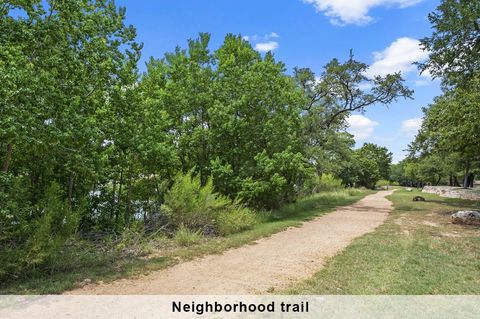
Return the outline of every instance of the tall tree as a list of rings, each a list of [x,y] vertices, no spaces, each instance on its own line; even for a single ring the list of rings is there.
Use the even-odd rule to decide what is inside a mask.
[[[449,154],[456,153],[460,154],[461,160],[464,164],[464,178],[463,184],[465,188],[471,184],[471,170],[477,166],[480,159],[478,150],[480,149],[480,119],[479,115],[480,105],[480,96],[479,92],[480,86],[480,77],[476,76],[470,83],[468,88],[460,87],[436,99],[434,103],[427,109],[425,109],[425,116],[422,128],[427,138],[433,146],[434,150],[439,151],[448,152]]]
[[[444,84],[448,86],[461,85],[468,83],[479,70],[480,66],[480,2],[476,0],[442,0],[440,4],[435,11],[429,14],[428,18],[432,26],[433,32],[431,36],[423,38],[421,42],[423,49],[429,51],[429,59],[424,63],[420,63],[419,66],[422,71],[431,73],[435,78],[441,78]]]
[[[197,169],[203,183],[213,174],[216,189],[233,197],[239,196],[252,205],[270,207],[295,199],[295,186],[301,181],[307,163],[303,157],[301,144],[299,140],[301,129],[299,106],[304,99],[291,78],[285,74],[285,66],[268,53],[263,57],[239,36],[227,35],[221,47],[212,54],[208,48],[210,35],[201,33],[198,39],[189,41],[187,50],[178,48],[172,53],[166,54],[164,59],[150,61],[141,85],[145,93],[156,106],[159,113],[165,113],[170,121],[169,133],[173,138],[183,170]]]
[[[381,178],[388,180],[390,175],[390,168],[392,160],[392,153],[388,151],[387,147],[382,147],[372,143],[364,143],[363,145],[357,152],[359,156],[373,160],[377,164],[379,173]]]
[[[401,98],[411,98],[413,92],[404,85],[404,81],[400,73],[389,74],[385,76],[375,76],[371,78],[365,76],[369,66],[354,59],[352,52],[346,62],[342,63],[335,59],[328,63],[318,78],[309,68],[295,68],[294,73],[294,79],[304,93],[305,98],[302,106],[303,142],[308,159],[316,165],[318,173],[324,171],[330,164],[322,159],[343,159],[339,163],[347,164],[353,154],[347,150],[353,146],[353,139],[344,133],[347,126],[345,119],[353,112],[364,112],[367,108],[377,104],[387,105]],[[346,182],[346,175],[352,175],[346,172],[353,169],[346,164],[344,168],[348,170],[341,174]],[[383,171],[383,175],[388,177],[387,173]],[[346,183],[352,184],[354,182],[350,181]]]
[[[1,154],[3,159],[3,171],[7,172],[16,162],[15,170],[26,170],[33,187],[40,193],[53,181],[59,182],[65,189],[70,203],[75,189],[84,194],[90,190],[96,175],[99,171],[101,146],[106,137],[96,117],[108,108],[111,97],[117,87],[131,85],[135,78],[125,77],[124,68],[134,72],[139,55],[140,46],[134,42],[135,29],[124,25],[125,9],[117,9],[113,1],[51,1],[31,1],[20,4],[7,1],[0,24],[0,43],[3,56],[1,67],[6,90],[2,90],[0,139],[5,147]],[[9,14],[14,7],[22,14]]]

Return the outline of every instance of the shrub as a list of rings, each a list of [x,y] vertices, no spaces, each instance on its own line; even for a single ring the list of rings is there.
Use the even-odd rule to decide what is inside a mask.
[[[22,203],[15,199],[15,195],[12,191],[0,208],[0,226],[2,226],[2,232],[0,236],[0,265],[0,277],[12,275],[17,275],[40,266],[44,266],[53,261],[64,246],[66,240],[74,234],[79,220],[79,215],[77,211],[73,211],[62,198],[63,193],[58,184],[53,183],[48,188],[44,197],[36,206]]]
[[[176,177],[172,187],[165,197],[165,203],[162,208],[169,221],[177,230],[175,237],[189,236],[185,232],[186,229],[193,231],[208,231],[212,226],[214,227],[213,234],[227,235],[251,228],[256,223],[257,219],[253,211],[243,206],[238,199],[233,201],[226,197],[214,192],[211,179],[202,187],[199,176],[194,176],[192,170],[184,175],[179,175]]]
[[[323,173],[322,175],[316,175],[309,180],[305,187],[305,193],[309,193],[312,194],[321,192],[326,191],[333,191],[343,189],[342,181],[331,174],[327,174]]]
[[[330,174],[322,174],[319,179],[319,183],[318,185],[319,189],[325,191],[329,191],[341,189],[343,188],[341,180],[336,178],[334,175]]]
[[[115,246],[115,250],[122,255],[138,256],[142,256],[146,255],[152,251],[152,248],[145,233],[144,226],[137,222],[135,222],[128,228],[124,228],[121,234],[120,239]]]
[[[361,194],[362,193],[362,189],[356,188],[350,188],[346,190],[348,195],[351,196],[356,196]]]
[[[249,209],[245,207],[240,206],[238,202],[233,204],[230,209],[220,212],[216,220],[216,226],[219,233],[223,236],[239,232],[252,228],[257,221],[256,215]]]
[[[376,183],[376,187],[382,187],[389,186],[392,184],[387,180],[382,179],[382,180],[377,181]]]
[[[193,231],[182,225],[181,225],[174,235],[174,239],[177,244],[181,246],[190,246],[199,243],[202,239],[203,237],[200,230]]]
[[[231,202],[227,197],[218,194],[214,192],[212,180],[209,178],[206,184],[203,187],[199,177],[193,175],[193,171],[191,171],[185,175],[181,174],[177,175],[171,188],[165,197],[165,202],[162,209],[168,218],[169,222],[175,227],[183,226],[192,230],[200,230],[207,226],[212,224],[219,212],[227,207]]]
[[[268,209],[277,208],[286,203],[290,203],[295,201],[298,195],[300,187],[311,174],[312,170],[303,156],[300,152],[294,152],[290,147],[287,150],[269,155],[265,150],[254,157],[256,163],[255,168],[248,172],[253,175],[242,178],[239,182],[240,186],[240,190],[237,194],[239,198],[250,206],[262,209]]]

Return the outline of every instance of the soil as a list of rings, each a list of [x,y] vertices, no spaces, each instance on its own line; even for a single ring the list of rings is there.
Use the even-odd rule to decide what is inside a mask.
[[[351,205],[338,208],[333,212],[304,223],[299,227],[294,227],[256,241],[254,245],[247,245],[226,251],[220,255],[212,255],[186,262],[137,278],[124,279],[104,284],[91,284],[66,293],[70,294],[228,294],[258,294],[273,293],[299,281],[307,279],[320,270],[327,260],[333,257],[344,249],[356,238],[372,231],[384,222],[392,208],[392,203],[384,197],[393,193],[393,190],[376,192]]]

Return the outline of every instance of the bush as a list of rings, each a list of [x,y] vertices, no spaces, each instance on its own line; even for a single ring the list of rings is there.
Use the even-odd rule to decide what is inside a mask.
[[[270,155],[265,151],[258,154],[254,157],[256,164],[254,170],[251,170],[252,176],[245,177],[240,180],[240,190],[237,194],[239,198],[250,206],[262,209],[268,209],[277,208],[284,204],[293,202],[297,199],[300,187],[311,174],[312,170],[303,156],[300,152],[295,152],[290,148],[281,152]]]
[[[238,203],[234,203],[230,209],[220,212],[216,220],[216,226],[219,233],[223,236],[239,232],[252,228],[257,221],[256,215],[249,209],[245,207],[241,207]]]
[[[79,220],[79,214],[71,209],[62,198],[63,193],[58,184],[53,182],[37,205],[32,206],[15,200],[15,195],[12,191],[0,208],[0,224],[2,231],[0,238],[0,277],[12,275],[18,275],[28,270],[47,265],[53,261],[64,246],[65,242],[75,233]]]
[[[387,180],[382,179],[382,180],[377,181],[376,183],[376,187],[382,187],[389,186],[392,184]]]
[[[201,230],[208,226],[213,224],[215,219],[219,212],[226,208],[232,202],[226,197],[218,194],[214,192],[212,180],[209,178],[206,184],[203,187],[199,177],[193,175],[193,171],[184,175],[180,174],[175,177],[172,187],[165,197],[165,204],[161,207],[169,221],[174,227],[178,227],[182,226],[192,230]]]
[[[257,220],[253,211],[243,206],[238,199],[233,201],[226,197],[214,192],[211,179],[202,187],[199,176],[194,176],[192,170],[190,172],[184,175],[179,175],[176,177],[172,187],[165,197],[165,203],[162,208],[172,226],[178,229],[176,236],[183,236],[184,234],[178,235],[178,232],[185,232],[186,229],[193,231],[208,232],[214,226],[213,234],[227,235],[251,228],[255,224]]]
[[[123,229],[120,237],[120,241],[115,245],[115,250],[122,255],[137,256],[142,256],[146,255],[151,252],[152,252],[152,248],[145,233],[145,230],[142,224],[137,222],[134,223],[128,228]]]
[[[333,191],[343,189],[342,181],[331,174],[325,173],[320,176],[316,175],[306,184],[305,189],[306,187],[306,192],[312,194],[321,192],[326,191]]]
[[[349,196],[355,196],[359,195],[363,193],[362,188],[348,188],[346,191]]]
[[[181,246],[190,246],[199,243],[202,239],[203,237],[200,230],[193,231],[182,225],[179,228],[176,232],[174,236],[174,239],[177,244]]]

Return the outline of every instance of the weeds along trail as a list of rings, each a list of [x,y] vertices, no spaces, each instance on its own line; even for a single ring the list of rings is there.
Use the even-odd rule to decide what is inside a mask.
[[[139,278],[125,279],[106,284],[88,286],[68,292],[68,294],[263,294],[284,288],[295,282],[309,278],[323,266],[325,262],[349,245],[353,239],[372,231],[384,222],[388,214],[392,209],[392,203],[385,198],[394,191],[381,191],[366,197],[351,205],[338,208],[333,212],[304,223],[301,227],[293,227],[239,248],[229,250],[220,255],[212,255],[179,264],[167,269],[161,270]]]

